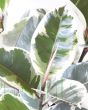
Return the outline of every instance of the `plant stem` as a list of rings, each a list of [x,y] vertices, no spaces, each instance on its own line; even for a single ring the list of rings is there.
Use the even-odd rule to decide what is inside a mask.
[[[68,105],[77,106],[77,104],[66,100],[62,98],[60,98],[56,96],[54,96],[48,93],[48,96],[50,96],[52,100],[53,99],[58,99],[53,103],[52,104],[58,103],[56,102],[60,101],[70,104]],[[46,93],[47,92],[36,89],[33,88],[33,90],[37,92],[37,93],[41,93],[42,95],[46,95]],[[50,100],[51,99],[48,100],[42,104],[42,107],[47,104]],[[88,83],[88,82],[85,82],[87,83],[83,83],[86,84]],[[43,109],[38,109],[41,110]]]
[[[4,31],[3,23],[4,17],[2,13],[0,13],[0,33]]]
[[[57,47],[56,49],[51,57],[48,65],[46,70],[42,84],[41,91],[44,91],[45,90],[46,82],[48,78],[51,67],[53,61],[55,57],[57,52]],[[42,107],[44,106],[42,106],[44,94],[41,94],[40,98],[39,109],[40,110],[42,110]]]
[[[40,110],[42,110],[43,105],[42,107],[43,100],[43,96],[45,95],[41,94],[40,98],[39,109]]]
[[[46,83],[46,82],[48,78],[49,73],[52,65],[52,63],[56,55],[57,51],[57,49],[56,49],[53,54],[50,60],[46,71],[44,77],[42,84],[42,90],[44,90]]]
[[[82,62],[83,59],[88,51],[88,47],[84,48],[80,58],[78,62]]]

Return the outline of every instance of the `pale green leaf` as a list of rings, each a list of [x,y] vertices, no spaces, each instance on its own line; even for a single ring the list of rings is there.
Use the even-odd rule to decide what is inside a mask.
[[[34,13],[36,14],[31,17],[30,18],[27,24],[24,28],[22,32],[21,31],[21,36],[20,34],[18,41],[17,39],[16,46],[19,47],[20,47],[27,50],[30,50],[30,45],[32,36],[39,23],[43,17],[46,12],[44,11],[46,10],[41,9],[37,9]],[[31,11],[31,13],[32,13],[32,12]]]
[[[64,77],[70,79],[78,81],[84,84],[85,84],[85,85],[88,91],[88,62],[81,62],[83,63],[75,64],[73,65],[68,68],[63,74]]]
[[[80,9],[78,10],[82,10],[81,11],[85,17],[85,18],[87,22],[88,25],[88,7],[87,9],[88,5],[88,0],[71,0],[75,5],[76,3],[76,6]]]
[[[33,98],[29,96],[22,91],[20,91],[20,98],[25,101],[25,103],[29,106],[31,106],[29,107],[33,110],[39,110],[39,100],[35,97],[33,97]]]
[[[86,95],[87,95],[87,91],[84,85],[81,83],[80,82],[68,79],[56,80],[55,82],[55,79],[51,81],[51,86],[48,88],[50,88],[48,92],[50,93],[48,94],[52,94],[50,95],[57,97],[58,101],[59,99],[65,102],[70,103],[74,105],[78,106],[78,104],[80,104],[83,100]]]
[[[59,103],[54,105],[47,108],[46,110],[71,110],[71,106],[69,104],[61,102],[59,102]]]
[[[33,10],[32,12],[32,9],[30,13],[30,11],[28,12],[22,13],[22,15],[20,15],[17,17],[18,18],[14,20],[13,15],[11,18],[11,14],[9,11],[9,15],[5,15],[4,17],[4,21],[3,23],[4,27],[4,31],[3,32],[0,36],[0,45],[13,46],[15,46],[23,48],[27,50],[31,49],[30,48],[30,46],[31,38],[34,32],[42,18],[46,12],[44,11],[46,10],[40,9],[36,10]]]
[[[4,30],[0,35],[0,47],[4,45],[7,46],[15,46],[17,41],[18,41],[20,35],[22,31],[26,25],[28,21],[28,18],[26,18],[22,20],[17,23],[12,27],[9,26],[11,25],[7,23],[6,25],[6,22],[4,26]],[[8,26],[7,27],[7,25],[8,25]]]
[[[83,109],[84,110],[88,110],[88,93],[85,97],[85,98],[81,104],[81,106]]]
[[[31,88],[37,88],[38,84],[40,80],[40,76],[36,75],[33,71],[33,69],[31,65],[29,53],[27,53],[27,52],[20,49],[14,48],[10,50],[4,49],[5,48],[0,48],[0,74],[1,78],[5,81],[6,78],[6,81],[9,81],[7,82],[13,86],[18,87],[22,86],[21,87],[24,89],[30,92],[32,91]]]

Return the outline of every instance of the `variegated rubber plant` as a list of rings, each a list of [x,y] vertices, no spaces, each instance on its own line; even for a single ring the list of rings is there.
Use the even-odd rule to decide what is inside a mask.
[[[0,11],[1,15],[0,24],[1,22],[0,28],[2,28],[2,32],[0,34],[0,80],[4,82],[7,86],[5,93],[1,92],[3,88],[0,89],[0,110],[80,110],[78,109],[84,110],[88,110],[88,91],[87,93],[88,87],[88,59],[87,54],[84,58],[80,55],[85,47],[87,52],[87,30],[86,32],[87,24],[85,18],[87,19],[87,9],[88,0],[71,0],[73,1],[67,0],[37,0],[0,0]],[[8,91],[12,88],[17,91],[16,95]],[[85,15],[84,11],[86,9],[86,15]],[[82,7],[83,3],[85,7]],[[74,2],[75,4],[71,3]],[[3,15],[3,20],[2,18]],[[81,61],[80,59],[81,56]]]

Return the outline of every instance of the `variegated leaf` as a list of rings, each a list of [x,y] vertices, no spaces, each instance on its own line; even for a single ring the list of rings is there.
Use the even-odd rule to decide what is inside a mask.
[[[29,53],[27,53],[27,52],[20,49],[15,48],[11,49],[0,48],[0,76],[2,80],[3,78],[3,80],[8,82],[11,85],[16,87],[20,87],[24,89],[29,92],[32,92],[31,88],[37,88],[38,84],[40,80],[40,76],[39,76],[35,74],[31,65]]]
[[[67,11],[66,12],[65,7],[63,7],[56,10],[55,10],[45,15],[41,22],[40,23],[34,34],[32,38],[31,45],[31,55],[32,63],[34,68],[37,73],[42,73],[44,74],[48,65],[49,64],[51,59],[53,58],[52,64],[50,72],[51,74],[56,73],[63,70],[62,68],[64,68],[64,70],[71,64],[75,56],[76,47],[77,41],[76,29],[73,28],[73,24],[72,23],[74,19],[71,15],[69,15]]]
[[[0,109],[3,110],[31,110],[24,104],[26,103],[24,103],[19,99],[9,94],[8,94],[4,95],[4,96],[0,98]]]
[[[51,96],[53,96],[57,97],[57,100],[63,100],[61,101],[66,102],[74,105],[79,106],[84,99],[87,94],[87,90],[85,86],[81,83],[80,82],[68,79],[64,79],[58,80],[55,81],[55,79],[51,81],[51,84],[49,88],[50,88],[48,91],[50,95],[51,93]]]
[[[14,46],[23,48],[27,50],[31,49],[30,48],[30,44],[31,38],[34,32],[42,18],[46,12],[44,11],[46,10],[40,9],[36,9],[29,11],[31,10],[26,10],[26,13],[25,11],[22,13],[18,12],[21,14],[17,14],[17,11],[12,9],[7,10],[8,15],[6,14],[4,14],[3,26],[4,30],[0,35],[0,46],[4,45],[7,46]],[[16,17],[14,20],[15,15]],[[21,9],[20,10],[21,12]],[[12,10],[14,11],[11,11]]]

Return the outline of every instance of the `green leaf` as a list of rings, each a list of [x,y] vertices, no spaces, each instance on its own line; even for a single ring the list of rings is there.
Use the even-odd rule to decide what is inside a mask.
[[[20,49],[14,48],[10,50],[4,49],[5,48],[0,48],[0,75],[3,80],[7,79],[5,80],[9,81],[7,82],[13,86],[20,87],[21,84],[21,88],[22,88],[28,91],[28,92],[32,92],[31,88],[37,88],[38,85],[40,80],[40,76],[36,75],[33,71],[33,69],[31,65],[29,53],[27,53],[27,52]]]
[[[64,79],[58,80],[55,81],[55,79],[51,81],[51,85],[49,91],[48,91],[50,95],[51,93],[51,96],[55,96],[58,100],[61,100],[65,102],[70,103],[77,106],[82,102],[84,98],[87,94],[87,91],[84,85],[81,83],[80,82],[68,79]]]
[[[0,101],[0,109],[3,110],[30,110],[24,103],[17,98],[12,96],[13,95],[8,94],[4,95],[4,96]]]
[[[3,9],[4,9],[5,4],[5,0],[0,0],[0,8]]]
[[[0,7],[2,11],[5,9],[8,4],[10,0],[0,0]]]
[[[70,0],[76,5],[80,0]]]
[[[73,25],[72,23],[74,19],[72,16],[73,15],[68,15],[68,13],[63,6],[62,8],[58,9],[46,14],[42,20],[41,21],[34,34],[33,35],[31,42],[31,57],[33,66],[36,72],[44,74],[49,63],[53,56],[54,55],[50,72],[51,74],[53,73],[57,73],[62,70],[63,66],[65,70],[72,62],[74,58],[74,55],[76,50],[75,45],[76,47],[77,41],[76,31],[73,27]],[[55,53],[56,51],[56,55]]]

